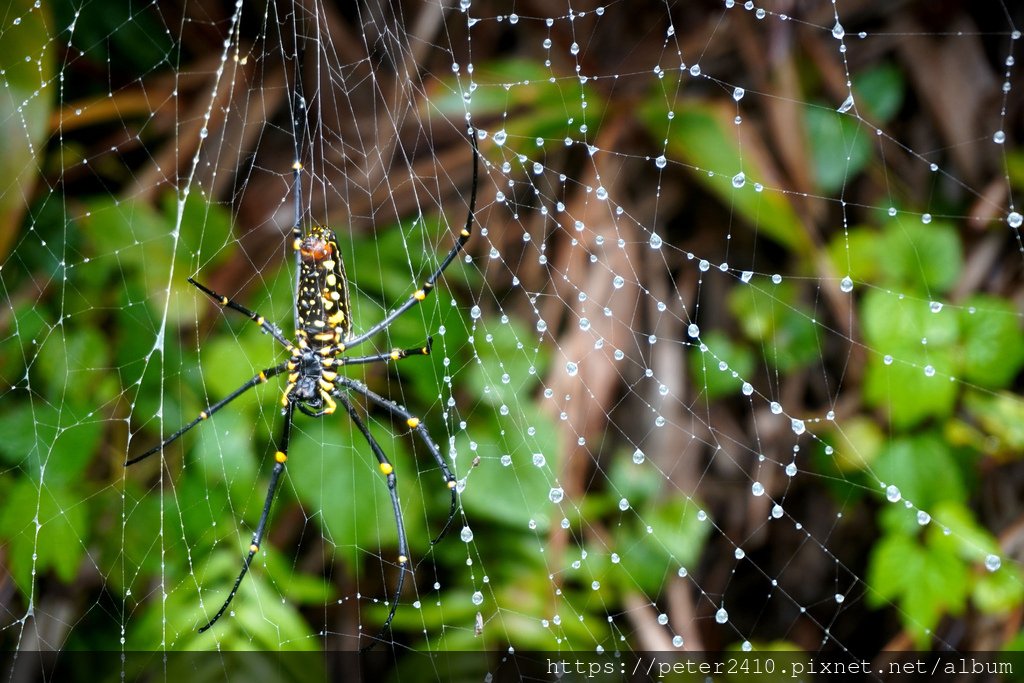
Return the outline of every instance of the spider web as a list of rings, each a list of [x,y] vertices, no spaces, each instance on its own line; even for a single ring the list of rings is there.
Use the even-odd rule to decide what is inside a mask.
[[[884,649],[1017,649],[1021,601],[1022,289],[1019,15],[1010,2],[906,3],[571,2],[153,3],[115,8],[96,2],[12,0],[1,17],[4,153],[0,186],[0,639],[16,655],[29,650],[354,649],[376,641],[397,649],[589,651],[802,649],[874,658]],[[281,425],[280,382],[257,387],[145,463],[122,467],[283,355],[244,317],[220,311],[185,281],[190,276],[256,310],[291,336],[294,294],[292,162],[302,160],[302,219],[336,229],[350,283],[355,334],[377,323],[436,270],[466,220],[473,168],[468,134],[476,134],[482,157],[473,237],[432,294],[355,354],[434,342],[432,356],[351,368],[348,374],[421,416],[458,479],[459,511],[442,541],[447,492],[436,463],[403,423],[353,397],[396,470],[412,568],[390,632],[380,633],[398,580],[397,533],[386,486],[368,446],[346,417],[298,418],[266,539],[227,614],[209,633],[196,634],[226,598],[261,511]],[[304,131],[294,125],[298,82],[306,104]]]

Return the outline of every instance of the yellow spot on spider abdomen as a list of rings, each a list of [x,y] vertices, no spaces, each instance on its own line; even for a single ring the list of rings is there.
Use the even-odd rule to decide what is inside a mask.
[[[276,451],[275,456],[275,461],[279,463],[283,463],[287,461],[287,456],[284,452],[280,451]]]
[[[415,291],[413,297],[418,301],[423,301],[426,297],[426,292],[422,289]]]
[[[332,315],[328,319],[328,323],[333,326],[342,324],[345,320],[345,315],[343,311],[339,310],[339,311]],[[330,302],[325,302],[325,308],[329,308]]]
[[[204,420],[209,418],[209,414],[205,411],[201,411],[199,415],[200,419]]]
[[[410,417],[407,421],[407,425],[411,428],[416,429],[420,424],[420,419],[416,417]]]
[[[379,467],[381,472],[385,475],[390,475],[394,469],[392,465],[388,463],[380,463]]]
[[[333,273],[329,273],[326,277],[325,281],[328,286],[332,287],[336,286],[337,282],[337,278]]]
[[[254,543],[250,545],[249,549],[251,553],[255,553],[259,551],[259,545],[255,543]]]

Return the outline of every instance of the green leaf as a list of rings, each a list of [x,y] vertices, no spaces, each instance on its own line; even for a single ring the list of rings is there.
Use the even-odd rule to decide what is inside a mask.
[[[856,74],[853,78],[853,91],[855,95],[858,109],[876,124],[888,122],[897,114],[903,103],[905,86],[901,70],[893,64],[884,63],[879,66]]]
[[[806,106],[804,113],[815,179],[819,190],[827,194],[836,193],[866,166],[871,157],[875,136],[865,130],[864,125],[855,117],[837,112],[830,108],[819,106]]]
[[[878,352],[868,356],[864,394],[867,404],[886,408],[890,421],[896,426],[904,428],[914,425],[930,417],[945,417],[953,410],[958,386],[948,378],[957,375],[953,345],[958,337],[959,325],[957,316],[947,307],[934,314],[926,301],[896,295],[878,290],[870,290],[861,301],[861,319],[866,344]],[[886,363],[886,356],[891,357],[891,363]],[[926,371],[930,366],[932,375]]]
[[[552,68],[529,60],[506,59],[474,65],[473,82],[476,87],[472,101],[472,112],[475,117],[501,119],[507,138],[503,145],[495,145],[495,152],[510,160],[521,153],[535,158],[538,152],[537,139],[561,141],[569,135],[578,135],[581,124],[589,125],[588,135],[598,134],[606,106],[605,99],[599,91],[577,78],[552,78]],[[441,92],[434,93],[424,102],[430,116],[441,115],[449,119],[460,121],[464,118],[467,104],[463,97],[463,86],[453,77],[443,81]],[[504,116],[511,111],[517,111],[515,116]]]
[[[901,213],[887,221],[878,249],[879,263],[882,276],[880,284],[887,285],[906,294],[915,292],[925,295],[933,296],[947,292],[958,280],[962,266],[962,248],[957,231],[951,223],[937,220],[925,224]]]
[[[747,347],[735,343],[724,333],[713,330],[701,335],[702,346],[688,354],[691,372],[697,389],[704,392],[709,399],[737,394],[744,380],[750,378],[754,372],[754,356]],[[723,371],[719,366],[724,362],[727,367]]]
[[[874,473],[880,481],[899,486],[903,499],[912,502],[917,509],[931,510],[939,503],[945,501],[965,502],[967,497],[967,489],[948,444],[936,434],[930,433],[893,439],[884,446],[873,466]],[[904,509],[904,513],[911,517],[916,516],[914,510]]]
[[[973,512],[963,504],[955,501],[945,501],[936,505],[931,511],[932,521],[927,530],[927,540],[929,545],[954,555],[968,562],[982,564],[988,555],[1000,553],[999,544],[989,531],[979,524]]]
[[[331,420],[325,419],[310,421],[298,415],[289,450],[288,477],[300,500],[313,515],[327,540],[338,554],[353,565],[366,560],[366,548],[382,548],[384,561],[393,561],[397,553],[385,549],[396,547],[397,532],[386,481],[367,443],[348,418]],[[403,430],[386,418],[367,420],[371,432],[394,466],[407,534],[414,550],[423,550],[425,532],[422,527],[423,505],[417,467],[411,467],[406,437],[395,436]],[[253,496],[248,513],[258,513],[263,503]],[[437,487],[443,486],[438,475]]]
[[[867,584],[872,589],[867,595],[868,604],[874,607],[884,606],[891,601],[897,601],[901,610],[900,617],[906,629],[911,632],[918,647],[924,647],[942,615],[949,613],[959,613],[965,605],[969,582],[968,571],[958,558],[941,549],[923,546],[911,537],[901,534],[887,534],[875,546],[869,559]]]
[[[469,517],[487,520],[516,529],[526,529],[531,519],[542,534],[547,529],[554,514],[561,514],[557,506],[549,502],[548,496],[561,467],[560,439],[552,420],[531,403],[523,403],[518,410],[503,417],[492,411],[490,418],[482,411],[474,416],[472,440],[477,444],[475,452],[469,445],[470,437],[465,431],[459,432],[456,443],[461,458],[470,453],[481,458],[480,464],[466,474],[467,485],[460,499]],[[537,467],[533,461],[535,454],[544,456],[544,467]],[[505,455],[509,455],[509,465],[505,466],[500,459]]]
[[[987,614],[1005,615],[1016,609],[1024,600],[1024,583],[1019,569],[1015,566],[1004,565],[995,572],[985,572],[976,580],[971,594],[972,602],[981,611]]]
[[[77,329],[71,332],[59,326],[45,339],[35,363],[46,383],[48,393],[59,403],[70,403],[74,405],[93,405],[115,397],[119,391],[116,381],[112,380],[108,371],[109,346],[97,329]]]
[[[873,607],[881,607],[903,594],[918,572],[923,561],[923,548],[912,538],[902,534],[887,534],[873,547],[869,560],[866,584],[871,588],[867,595],[867,603]]]
[[[763,357],[780,371],[787,372],[816,361],[819,356],[818,330],[810,315],[796,303],[796,290],[786,282],[778,285],[765,285],[764,289],[758,284],[733,288],[729,296],[729,309],[748,338],[761,343]]]
[[[0,536],[8,540],[7,557],[10,573],[18,587],[26,597],[33,594],[32,586],[36,576],[52,569],[63,582],[70,583],[74,578],[88,545],[88,518],[85,505],[78,493],[57,485],[49,485],[39,488],[32,479],[20,479],[4,502],[4,508],[0,515]]]
[[[1009,301],[992,296],[976,295],[963,302],[960,312],[962,335],[963,375],[966,380],[991,389],[1006,388],[1024,365],[1024,337],[1021,330],[1021,315]]]
[[[856,282],[874,282],[878,280],[880,272],[879,261],[879,247],[880,237],[877,230],[866,227],[854,227],[842,234],[836,235],[829,244],[827,250],[834,272],[851,277]]]
[[[882,431],[876,420],[863,416],[856,415],[843,421],[829,436],[829,440],[834,446],[834,462],[841,472],[852,472],[870,469],[886,442],[886,436]]]
[[[743,139],[742,153],[734,122],[735,108],[723,104],[694,101],[677,101],[673,104],[671,121],[665,99],[659,96],[650,98],[640,113],[653,140],[668,140],[666,152],[671,159],[682,162],[698,182],[704,185],[728,207],[740,215],[759,232],[800,253],[809,252],[811,248],[801,223],[787,197],[781,192],[758,192],[754,186],[755,181],[770,187],[775,185],[775,171],[768,161],[767,153],[753,140]],[[732,178],[742,170],[748,181],[740,188],[734,188]]]
[[[1019,459],[1024,448],[1024,402],[1019,395],[1008,392],[1001,392],[994,395],[986,392],[970,390],[964,393],[963,405],[966,411],[983,431],[975,445],[978,449],[1006,459]]]

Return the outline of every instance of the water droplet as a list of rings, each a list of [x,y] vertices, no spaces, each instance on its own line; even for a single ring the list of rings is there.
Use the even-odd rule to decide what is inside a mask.
[[[837,21],[832,30],[832,34],[835,39],[840,40],[844,38],[845,34],[845,30],[841,24]]]
[[[889,485],[886,489],[886,498],[891,502],[898,502],[903,497],[899,489],[896,485]]]
[[[642,464],[645,460],[645,455],[643,451],[638,448],[634,452],[632,458],[633,463],[638,465]]]
[[[690,67],[689,72],[691,76],[696,77],[700,76],[701,72],[701,67],[697,64],[695,64]]]
[[[803,434],[805,431],[805,424],[803,420],[795,419],[791,419],[791,425],[792,431],[797,435]]]
[[[1001,130],[997,130],[993,135],[993,142],[997,144],[1003,144],[1005,141],[1005,133]]]
[[[469,9],[471,5],[471,0],[460,0],[460,7],[462,11],[465,11]]]
[[[700,334],[700,329],[698,325],[692,323],[688,325],[687,334],[692,338],[697,338]]]
[[[613,279],[612,285],[616,289],[621,289],[624,285],[625,281],[622,276],[616,275]]]
[[[564,496],[564,490],[560,487],[554,487],[550,489],[548,497],[551,502],[555,503],[559,503],[563,500]]]
[[[495,144],[500,146],[504,144],[507,139],[507,132],[503,129],[494,133],[493,138]]]
[[[794,477],[797,473],[798,469],[795,463],[789,463],[785,468],[785,474],[790,477]]]
[[[684,642],[683,637],[679,635],[675,635],[672,640],[673,647],[679,648],[683,646]]]
[[[663,625],[667,625],[668,623],[668,618],[667,614],[661,613],[663,614],[659,614],[657,618],[658,624]]]
[[[836,603],[841,604],[845,601],[845,597],[842,593],[838,593],[834,595],[834,599]]]
[[[987,570],[991,572],[997,571],[1001,566],[1001,558],[994,554],[988,554],[985,559],[984,563]]]
[[[512,459],[510,455],[506,454],[503,454],[500,459],[502,466],[507,467],[511,465]]]
[[[936,373],[935,367],[929,364],[924,367],[923,371],[926,377],[933,377]]]
[[[546,462],[545,456],[541,453],[535,453],[532,457],[532,462],[536,467],[540,468],[545,466]]]
[[[746,181],[745,173],[739,171],[732,179],[732,186],[737,189],[741,188],[745,185]]]
[[[572,376],[576,376],[578,373],[578,365],[574,362],[570,362],[572,361],[566,363],[565,367],[567,375]]]
[[[475,591],[472,595],[471,601],[475,605],[480,605],[483,603],[484,597],[481,591]]]
[[[753,495],[758,497],[764,495],[764,486],[759,482],[754,482],[751,487],[751,491]]]
[[[460,537],[464,542],[468,543],[472,541],[474,537],[473,532],[469,526],[464,526],[461,531]]]
[[[848,276],[844,276],[840,282],[840,287],[841,291],[845,293],[849,293],[853,290],[854,284],[852,279]]]
[[[725,624],[728,620],[728,613],[724,607],[718,609],[715,615],[715,619],[717,623],[721,624]]]
[[[1006,219],[1009,226],[1015,229],[1020,228],[1023,223],[1024,225],[1024,218],[1019,212],[1013,211],[1008,214]]]
[[[655,164],[658,168],[662,169],[666,167],[667,163],[667,158],[663,155],[659,155],[655,160]]]
[[[931,519],[930,514],[922,510],[917,512],[917,521],[919,525],[924,526],[930,523]]]
[[[837,113],[845,113],[851,110],[854,106],[854,99],[852,94],[850,94],[837,109]]]
[[[652,233],[651,238],[650,236],[649,244],[652,249],[660,249],[663,243],[661,237],[656,233]]]
[[[733,99],[738,102],[743,98],[745,94],[745,90],[739,87],[735,87],[733,91],[732,96]]]
[[[771,515],[773,518],[778,519],[782,517],[784,513],[783,507],[779,504],[777,504],[772,507]]]
[[[517,24],[519,20],[519,16],[517,14],[513,13],[509,15],[508,20],[509,18],[509,23],[513,25]]]
[[[599,186],[595,192],[595,196],[600,200],[606,200],[608,196],[608,192],[603,186]]]
[[[753,394],[754,389],[752,385],[748,382],[744,382],[741,387],[741,390],[744,395],[749,396]]]
[[[625,511],[629,509],[630,505],[629,501],[625,498],[621,498],[618,504],[618,506],[621,511]]]

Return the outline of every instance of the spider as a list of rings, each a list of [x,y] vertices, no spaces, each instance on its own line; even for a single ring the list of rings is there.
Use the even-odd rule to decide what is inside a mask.
[[[263,509],[237,579],[220,609],[198,632],[205,632],[219,620],[231,604],[263,540],[275,493],[288,456],[288,448],[295,410],[315,419],[333,414],[340,403],[373,452],[386,479],[397,530],[399,575],[390,609],[381,631],[385,632],[393,621],[409,567],[409,550],[398,496],[396,474],[389,460],[348,398],[348,392],[355,392],[402,422],[421,440],[437,464],[451,495],[449,514],[442,531],[430,542],[432,546],[444,537],[456,513],[456,480],[422,421],[404,407],[372,391],[365,384],[340,374],[343,366],[393,361],[432,353],[432,336],[418,347],[360,356],[345,355],[352,349],[389,328],[396,319],[428,297],[440,277],[465,246],[471,236],[478,185],[479,152],[474,128],[468,131],[473,150],[473,175],[466,222],[455,244],[438,267],[406,301],[365,332],[353,335],[348,284],[336,235],[328,226],[313,224],[305,231],[302,224],[301,162],[297,151],[293,171],[295,215],[291,241],[296,261],[295,338],[289,341],[277,326],[267,322],[263,316],[210,289],[190,277],[188,281],[221,307],[246,315],[290,353],[287,361],[263,370],[222,399],[207,406],[198,416],[158,445],[124,463],[127,467],[159,452],[249,390],[275,376],[287,373],[287,382],[280,400],[284,420]],[[301,97],[298,108],[305,109]]]

